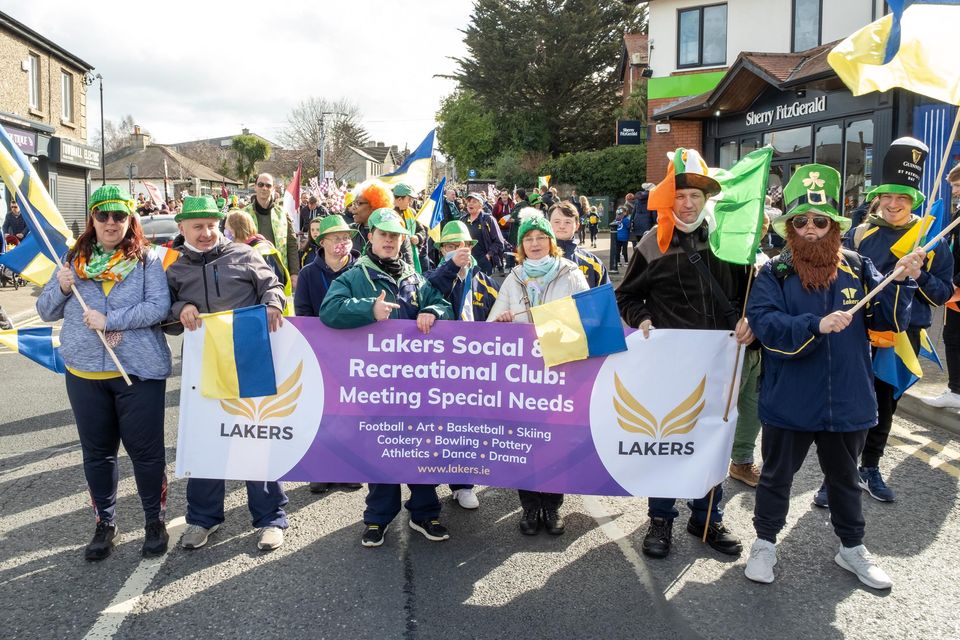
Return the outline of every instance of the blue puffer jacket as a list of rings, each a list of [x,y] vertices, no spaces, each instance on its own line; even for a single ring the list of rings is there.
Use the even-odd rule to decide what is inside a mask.
[[[617,240],[620,242],[627,242],[630,238],[630,227],[631,219],[630,215],[625,215],[620,221],[617,230]]]
[[[945,304],[953,294],[953,256],[946,241],[941,240],[929,254],[917,282],[919,289],[912,305],[909,327],[930,328],[932,321],[932,308]],[[871,216],[863,224],[848,231],[844,240],[845,246],[869,258],[880,272],[887,274],[892,273],[898,258],[889,250],[906,232],[919,222],[919,216],[913,215],[909,223],[901,227],[891,227],[878,216]]]
[[[855,314],[851,325],[842,331],[823,335],[819,331],[820,319],[834,311],[852,308],[865,294],[864,279],[868,290],[878,285],[882,278],[869,259],[863,257],[860,272],[850,266],[856,259],[845,258],[834,283],[826,290],[806,291],[788,261],[779,256],[761,268],[749,297],[747,315],[752,330],[763,346],[763,354],[759,406],[759,417],[765,425],[799,431],[821,431],[844,432],[867,429],[877,424],[877,404],[874,390],[870,344],[866,330],[897,331],[908,324],[911,304],[918,285],[911,279],[894,283],[882,290],[866,309]]]

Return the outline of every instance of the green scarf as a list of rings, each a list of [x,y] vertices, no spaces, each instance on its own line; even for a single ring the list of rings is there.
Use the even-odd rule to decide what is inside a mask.
[[[137,258],[125,258],[123,254],[119,249],[109,252],[104,249],[100,243],[96,243],[92,248],[90,257],[85,260],[79,255],[76,261],[76,267],[78,274],[81,278],[99,281],[104,281],[108,280],[120,282],[136,268],[138,262]]]

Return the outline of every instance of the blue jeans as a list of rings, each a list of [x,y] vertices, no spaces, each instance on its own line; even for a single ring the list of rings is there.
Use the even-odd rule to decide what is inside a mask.
[[[190,478],[187,484],[187,523],[209,528],[224,522],[225,481],[214,479]],[[252,527],[257,528],[274,526],[284,529],[288,527],[284,506],[289,502],[280,482],[246,481],[249,511],[252,517]]]
[[[650,497],[648,501],[648,517],[664,518],[671,521],[679,516],[679,512],[676,507],[676,499],[670,498],[656,498]],[[701,526],[706,522],[709,498],[709,493],[702,498],[689,501],[687,504],[691,511],[691,520],[696,524]],[[722,521],[723,511],[720,505],[723,494],[722,482],[715,487],[710,516],[710,523],[718,523]]]

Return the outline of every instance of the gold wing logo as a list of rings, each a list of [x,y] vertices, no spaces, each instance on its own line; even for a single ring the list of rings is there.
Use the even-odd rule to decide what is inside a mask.
[[[250,398],[240,398],[220,401],[221,408],[231,415],[248,419],[253,423],[264,423],[271,418],[282,418],[291,415],[297,407],[297,401],[302,391],[302,387],[300,383],[303,367],[302,360],[292,374],[277,387],[277,394],[263,397],[257,402]]]
[[[625,387],[616,372],[614,376],[615,392],[613,402],[618,418],[618,425],[627,432],[641,434],[660,440],[670,436],[687,434],[695,428],[697,421],[705,406],[704,397],[706,377],[702,378],[699,384],[690,395],[672,410],[659,422]]]

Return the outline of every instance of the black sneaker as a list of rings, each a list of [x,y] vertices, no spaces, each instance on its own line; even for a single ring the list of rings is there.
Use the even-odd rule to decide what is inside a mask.
[[[665,518],[653,517],[643,541],[642,550],[645,555],[655,558],[663,558],[667,557],[671,549],[672,537],[672,527],[673,521]]]
[[[335,486],[343,491],[350,492],[356,491],[362,488],[364,484],[358,483],[337,483]]]
[[[443,541],[449,539],[449,534],[447,529],[436,519],[432,519],[419,522],[409,521],[410,528],[421,533],[425,537],[429,540],[434,541]]]
[[[549,508],[544,508],[542,516],[545,530],[550,535],[557,536],[562,535],[565,531],[565,524],[563,519],[559,514],[557,509]]]
[[[742,551],[742,545],[740,540],[726,528],[722,522],[710,523],[707,533],[706,541],[712,548],[721,553],[728,555],[739,556]],[[692,519],[687,522],[687,532],[702,539],[704,531],[704,525],[695,523]]]
[[[141,555],[146,557],[151,556],[160,556],[168,551],[169,535],[166,529],[164,522],[157,520],[146,523],[145,530],[145,537],[143,545],[141,549]]]
[[[317,494],[321,494],[325,492],[330,488],[330,483],[312,482],[309,485],[309,489],[310,493]]]
[[[522,534],[530,536],[537,535],[542,525],[541,510],[538,508],[531,508],[529,509],[524,509],[519,525]]]
[[[383,526],[372,524],[365,524],[366,527],[361,539],[362,546],[369,547],[378,547],[383,544],[384,538],[388,525]]]
[[[118,534],[118,526],[100,520],[97,524],[94,536],[85,549],[85,559],[88,561],[99,561],[105,559],[111,554],[115,539]]]

